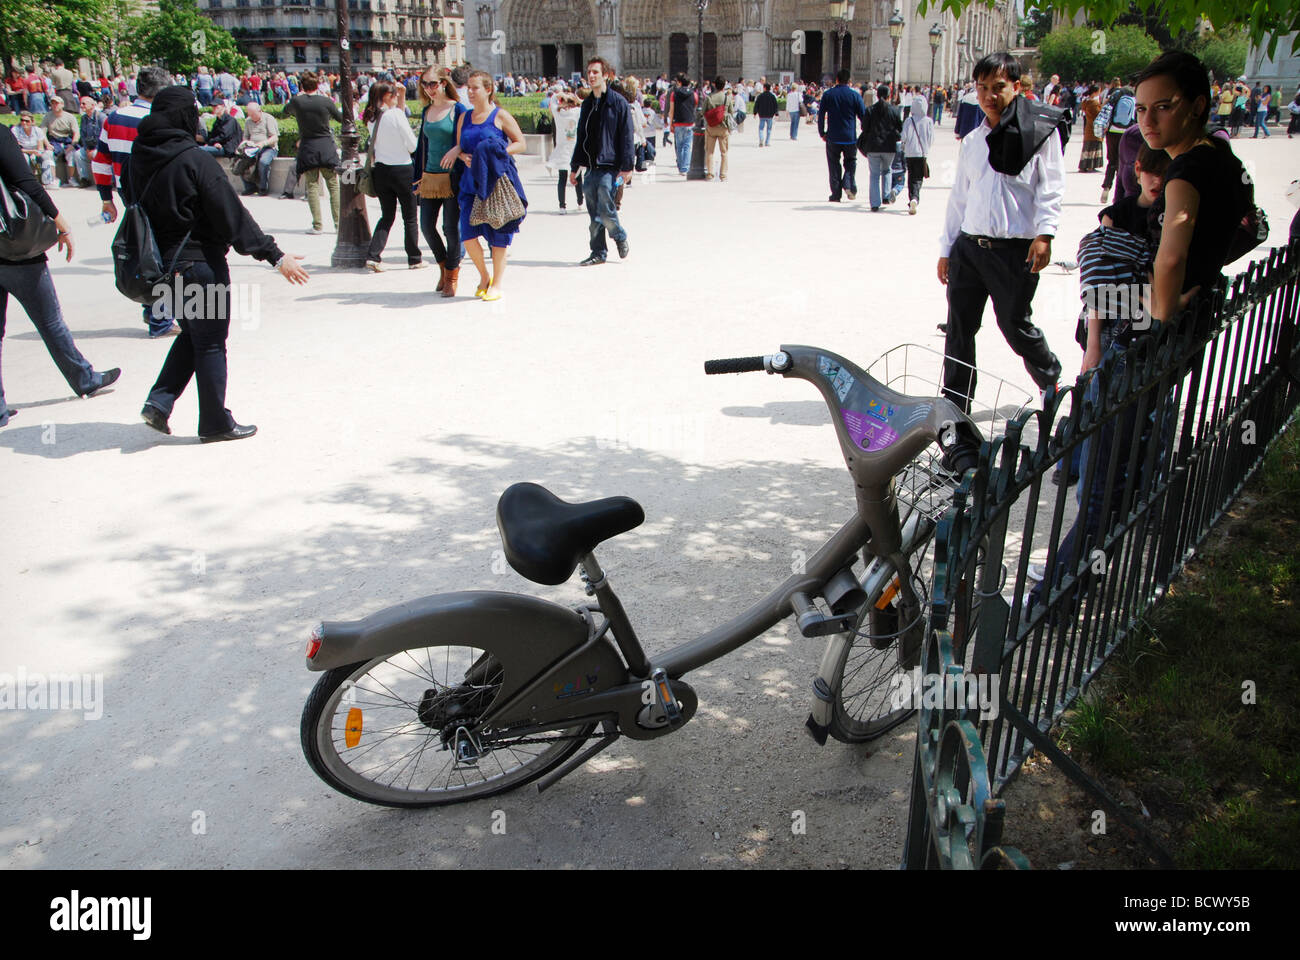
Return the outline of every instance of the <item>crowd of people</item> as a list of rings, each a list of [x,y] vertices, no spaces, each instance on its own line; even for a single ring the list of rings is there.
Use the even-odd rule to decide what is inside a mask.
[[[759,148],[768,147],[782,108],[793,140],[809,127],[824,141],[832,203],[858,198],[857,155],[867,157],[869,209],[877,212],[907,190],[909,214],[917,213],[932,145],[948,111],[961,151],[956,181],[949,195],[938,272],[948,296],[946,390],[969,398],[974,382],[965,382],[985,301],[992,298],[999,327],[1045,395],[1055,388],[1062,366],[1029,316],[1038,273],[1050,258],[1064,184],[1063,139],[1083,119],[1080,171],[1100,170],[1104,143],[1103,226],[1131,228],[1140,218],[1124,202],[1166,213],[1166,226],[1145,236],[1153,253],[1154,315],[1169,318],[1213,288],[1218,247],[1203,235],[1210,221],[1224,231],[1241,198],[1188,195],[1241,167],[1226,146],[1239,104],[1265,128],[1278,93],[1234,84],[1211,86],[1203,68],[1169,54],[1142,74],[1137,84],[1062,83],[1058,75],[1036,90],[1008,55],[985,57],[967,85],[851,84],[847,69],[830,84],[713,79],[619,77],[607,60],[592,57],[582,78],[493,77],[467,67],[361,73],[354,79],[357,117],[366,132],[366,174],[380,207],[364,265],[382,273],[389,236],[400,215],[407,268],[424,268],[421,234],[440,270],[435,295],[454,298],[466,254],[477,270],[476,298],[501,299],[509,250],[527,214],[528,201],[514,158],[526,148],[519,123],[506,106],[513,96],[541,92],[559,209],[565,212],[570,188],[589,219],[587,267],[606,263],[610,240],[625,259],[631,247],[619,213],[635,172],[655,163],[658,149],[673,148],[667,165],[688,176],[698,120],[703,120],[706,180],[728,181],[730,139],[755,117]],[[340,154],[330,124],[342,122],[339,77],[328,74],[232,74],[203,67],[187,78],[150,66],[129,78],[76,78],[57,61],[50,71],[34,66],[6,80],[6,96],[22,120],[4,140],[3,170],[9,188],[27,192],[60,227],[59,245],[71,255],[72,235],[44,187],[93,186],[100,191],[103,221],[117,220],[118,204],[140,203],[154,223],[162,255],[188,283],[226,284],[228,249],[272,263],[293,284],[309,278],[251,219],[216,160],[231,158],[243,173],[245,194],[269,194],[269,171],[278,154],[279,127],[263,100],[279,103],[299,125],[297,159],[283,197],[304,179],[314,235],[325,231],[320,200],[324,183],[335,230],[339,225]],[[225,409],[227,311],[221,317],[173,317],[157,302],[141,309],[151,337],[177,337],[141,415],[154,428],[167,433],[173,402],[192,377],[198,382],[202,439],[237,439],[254,434]],[[17,263],[0,262],[0,309],[11,291],[28,311],[75,391],[88,396],[116,378],[116,370],[97,373],[75,349],[42,256]],[[1048,132],[1009,168],[1005,144],[992,151],[987,141],[1005,136],[1004,116],[1026,131],[1042,123]],[[1115,344],[1101,325],[1086,331],[1085,370]],[[1176,135],[1165,130],[1171,111],[1184,119]],[[1293,128],[1300,111],[1299,92],[1290,107]],[[0,395],[0,425],[11,414]],[[1153,91],[1170,95],[1153,105]]]

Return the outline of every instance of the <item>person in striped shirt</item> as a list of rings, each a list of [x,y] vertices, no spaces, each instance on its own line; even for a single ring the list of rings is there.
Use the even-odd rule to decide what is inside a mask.
[[[92,173],[103,204],[102,211],[110,224],[117,219],[118,212],[112,196],[115,186],[125,205],[132,203],[133,196],[130,178],[130,155],[141,120],[150,114],[152,99],[159,91],[170,84],[170,76],[160,67],[146,67],[141,69],[136,79],[137,96],[131,104],[111,111],[104,120],[100,133],[98,146],[92,162]],[[143,321],[149,326],[149,336],[154,339],[178,334],[180,330],[169,316],[154,316],[153,304],[143,304]]]

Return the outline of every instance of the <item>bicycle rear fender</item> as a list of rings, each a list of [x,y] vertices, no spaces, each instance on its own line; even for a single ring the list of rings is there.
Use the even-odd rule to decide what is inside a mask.
[[[325,621],[321,626],[322,642],[315,656],[307,659],[307,668],[316,672],[437,644],[457,644],[486,650],[507,666],[498,704],[553,668],[557,676],[545,678],[542,685],[553,698],[582,700],[627,682],[627,669],[604,637],[577,658],[563,664],[559,661],[592,638],[589,623],[579,611],[526,595],[487,591],[467,591],[428,596],[381,610],[358,621]]]

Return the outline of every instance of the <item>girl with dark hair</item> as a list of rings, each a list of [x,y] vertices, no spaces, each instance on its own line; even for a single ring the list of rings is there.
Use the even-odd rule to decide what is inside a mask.
[[[468,111],[461,105],[449,71],[444,68],[429,67],[421,78],[419,95],[422,106],[420,134],[414,158],[413,175],[419,202],[420,228],[441,270],[435,291],[445,298],[455,297],[460,265],[464,250],[459,231],[460,210],[457,198],[461,167],[455,162],[461,152],[456,145],[456,126],[461,114]],[[445,241],[438,235],[437,222],[440,211]]]
[[[414,194],[411,187],[413,180],[412,154],[416,149],[418,142],[405,115],[403,89],[381,81],[370,86],[368,103],[361,118],[370,130],[370,149],[373,154],[373,181],[381,209],[381,217],[374,230],[367,254],[366,268],[373,272],[382,272],[381,258],[400,203],[403,221],[405,246],[409,269],[425,268],[419,243]]]
[[[1230,241],[1242,218],[1253,204],[1253,187],[1227,142],[1206,135],[1211,101],[1209,78],[1203,64],[1193,55],[1176,51],[1163,54],[1137,75],[1135,87],[1137,123],[1148,146],[1155,150],[1163,149],[1172,159],[1165,176],[1164,194],[1157,204],[1157,219],[1163,213],[1163,224],[1154,266],[1152,316],[1159,321],[1170,321],[1197,296],[1208,298],[1220,280]]]

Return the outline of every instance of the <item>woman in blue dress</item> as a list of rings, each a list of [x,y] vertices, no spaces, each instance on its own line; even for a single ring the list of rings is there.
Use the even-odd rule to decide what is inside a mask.
[[[506,265],[508,247],[519,228],[520,221],[515,221],[498,230],[486,224],[471,226],[469,221],[475,195],[475,178],[467,173],[473,167],[473,154],[484,142],[495,139],[505,145],[505,154],[512,155],[524,152],[525,144],[518,122],[507,111],[495,105],[495,88],[491,75],[481,71],[474,71],[467,78],[467,90],[473,111],[461,114],[458,121],[457,138],[459,157],[468,170],[460,179],[460,233],[466,249],[479,274],[476,296],[486,301],[500,300],[500,289]],[[511,178],[522,200],[526,202],[513,160],[508,156]],[[489,276],[479,237],[483,237],[491,248],[492,272]]]

